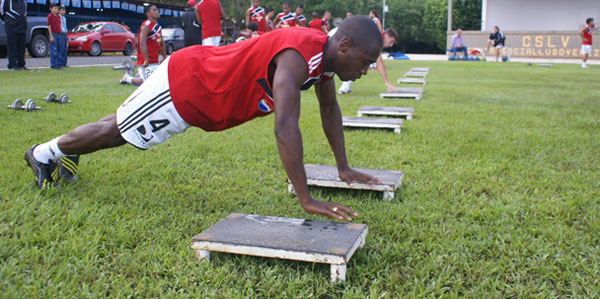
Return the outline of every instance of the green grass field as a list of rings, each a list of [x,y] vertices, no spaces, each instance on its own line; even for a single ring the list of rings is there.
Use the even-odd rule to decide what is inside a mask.
[[[0,97],[6,106],[16,98],[33,98],[44,110],[28,113],[1,108],[0,157],[0,298],[162,297],[382,297],[551,297],[555,296],[600,297],[600,67],[582,70],[578,65],[558,65],[548,68],[512,63],[386,61],[389,78],[394,81],[412,66],[431,67],[423,100],[380,100],[376,94],[384,89],[377,71],[353,84],[353,94],[338,97],[344,115],[353,117],[361,104],[415,107],[415,117],[404,123],[401,135],[377,130],[345,130],[347,156],[350,166],[402,170],[405,174],[402,186],[392,203],[381,201],[381,193],[312,189],[313,198],[343,203],[360,214],[354,221],[370,225],[366,245],[357,251],[348,266],[347,282],[332,286],[327,265],[214,253],[209,264],[196,262],[189,246],[192,237],[232,212],[238,212],[324,220],[306,213],[289,193],[274,139],[272,114],[221,133],[207,133],[195,128],[145,152],[126,146],[81,157],[79,182],[42,192],[35,187],[31,171],[22,158],[27,147],[66,133],[73,128],[112,113],[135,88],[116,84],[121,75],[108,67],[72,68],[60,72],[47,70],[37,73],[0,71]],[[303,133],[304,163],[335,164],[321,127],[316,98],[312,90],[302,94],[301,129]],[[67,105],[49,104],[40,99],[50,91],[67,92],[73,103]]]

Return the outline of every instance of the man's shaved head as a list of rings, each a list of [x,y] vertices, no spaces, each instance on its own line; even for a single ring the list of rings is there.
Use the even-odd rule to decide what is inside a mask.
[[[376,50],[380,51],[383,43],[381,34],[376,24],[369,18],[365,16],[350,16],[343,21],[339,26],[337,31],[334,36],[336,39],[340,40],[344,37],[349,37],[353,45],[366,52],[370,52]]]
[[[381,34],[376,24],[369,18],[365,16],[351,16],[346,19],[337,27],[337,31],[327,42],[323,69],[327,71],[332,71],[336,73],[342,81],[356,80],[367,73],[369,65],[375,62],[380,55],[383,43]]]

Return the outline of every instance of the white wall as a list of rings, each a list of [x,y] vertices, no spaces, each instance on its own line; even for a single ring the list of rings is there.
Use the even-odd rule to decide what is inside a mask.
[[[486,21],[482,29],[483,31],[491,31],[495,25],[499,26],[502,31],[564,31],[579,30],[584,26],[586,18],[590,17],[594,18],[596,24],[600,24],[600,0],[481,0],[487,2],[481,19]]]

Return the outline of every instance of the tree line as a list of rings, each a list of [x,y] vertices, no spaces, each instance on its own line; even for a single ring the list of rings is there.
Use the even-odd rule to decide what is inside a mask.
[[[389,9],[385,16],[385,28],[395,28],[399,35],[399,42],[393,49],[409,53],[445,53],[446,43],[447,17],[448,0],[385,0]],[[326,9],[332,13],[331,26],[335,18],[344,18],[347,12],[351,12],[356,15],[360,14],[367,15],[370,10],[376,10],[380,17],[382,17],[382,0],[294,0],[289,2],[293,12],[297,4],[304,4],[304,14],[310,22],[312,12],[317,12],[321,17]],[[481,18],[481,0],[453,0],[453,29],[474,30],[480,30]],[[234,19],[236,25],[239,29],[244,28],[245,11],[250,7],[250,0],[220,0],[228,16]],[[276,14],[281,12],[282,0],[261,0],[260,5],[265,8],[273,8]],[[186,0],[174,0],[178,4],[185,5]]]

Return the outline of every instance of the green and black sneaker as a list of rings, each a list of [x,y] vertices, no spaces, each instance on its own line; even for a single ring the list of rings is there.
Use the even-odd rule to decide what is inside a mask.
[[[57,169],[58,169],[57,177],[59,177],[69,182],[77,182],[78,180],[75,175],[76,175],[78,171],[78,167],[79,157],[78,155],[73,155],[69,156],[66,156],[60,159],[57,165],[58,165]],[[54,173],[52,177],[56,180],[58,178],[54,178]]]
[[[33,155],[33,151],[39,144],[35,144],[26,151],[24,157],[28,165],[32,170],[34,174],[35,180],[38,187],[42,189],[46,189],[50,188],[54,185],[54,181],[51,175],[56,169],[56,164],[52,161],[47,164],[36,160]]]

